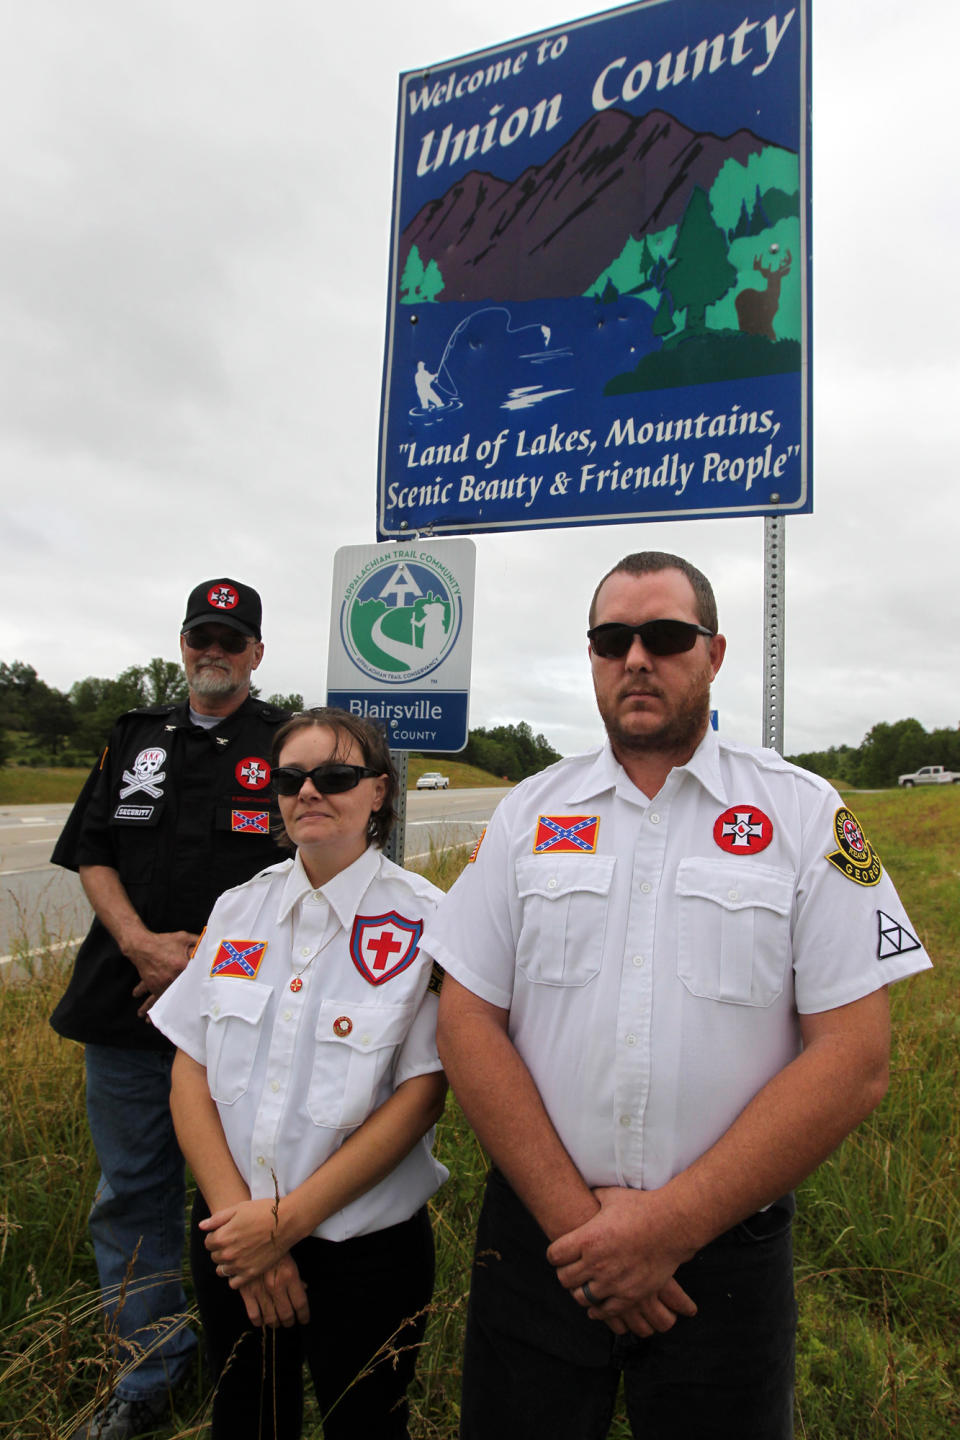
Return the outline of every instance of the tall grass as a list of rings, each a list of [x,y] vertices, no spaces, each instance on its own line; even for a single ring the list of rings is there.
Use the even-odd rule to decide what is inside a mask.
[[[960,1431],[960,1199],[957,1182],[960,1151],[958,957],[960,942],[960,794],[957,790],[851,796],[851,804],[891,873],[937,969],[892,989],[895,1035],[890,1094],[879,1109],[801,1189],[796,1230],[798,1296],[800,1304],[796,1436],[810,1440],[953,1440]],[[99,1323],[95,1269],[84,1225],[97,1174],[84,1116],[81,1048],[56,1038],[46,1022],[63,982],[63,961],[40,967],[30,982],[0,989],[0,1434],[65,1440],[98,1386],[101,1399],[116,1381],[117,1361]],[[475,1219],[486,1166],[480,1148],[452,1098],[438,1130],[438,1151],[452,1178],[432,1202],[439,1271],[427,1338],[411,1397],[414,1440],[450,1440],[457,1432],[462,1335]],[[202,1373],[178,1400],[166,1434],[184,1437],[203,1433],[207,1389]],[[466,857],[438,854],[425,869],[446,888]],[[309,1406],[305,1436],[320,1437],[320,1420]],[[630,1434],[620,1412],[611,1435]]]

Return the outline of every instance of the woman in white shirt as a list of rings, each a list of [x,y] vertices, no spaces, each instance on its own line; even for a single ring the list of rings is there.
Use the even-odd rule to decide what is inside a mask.
[[[396,775],[385,740],[376,727],[342,711],[322,709],[295,716],[276,734],[272,774],[286,835],[296,855],[220,897],[187,969],[156,1003],[151,1018],[177,1045],[170,1102],[180,1144],[199,1185],[190,1259],[215,1385],[213,1440],[294,1440],[302,1431],[302,1360],[310,1368],[328,1440],[408,1436],[406,1399],[433,1287],[433,1245],[425,1203],[448,1173],[431,1155],[433,1128],[443,1108],[445,1084],[435,1046],[436,983],[418,939],[441,894],[421,877],[397,867],[380,853],[394,818]]]

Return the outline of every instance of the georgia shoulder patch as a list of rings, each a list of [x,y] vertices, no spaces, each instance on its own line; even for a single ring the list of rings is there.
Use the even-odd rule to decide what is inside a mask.
[[[834,835],[838,848],[826,854],[825,859],[856,884],[869,887],[877,884],[883,872],[880,858],[865,836],[853,812],[842,806],[835,813],[833,824]]]

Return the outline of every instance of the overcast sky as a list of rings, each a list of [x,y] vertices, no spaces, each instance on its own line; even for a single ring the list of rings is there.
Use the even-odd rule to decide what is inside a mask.
[[[376,460],[398,75],[585,14],[559,0],[425,0],[335,7],[305,0],[34,0],[4,6],[0,26],[0,461],[5,507],[0,543],[0,660],[24,660],[60,689],[89,674],[108,676],[157,654],[174,657],[186,593],[201,579],[227,574],[258,586],[264,599],[266,656],[257,678],[264,692],[301,690],[308,703],[325,699],[331,560],[338,546],[375,541]],[[946,0],[906,7],[898,0],[814,3],[814,515],[787,519],[786,752],[860,742],[872,723],[914,715],[927,727],[960,724],[957,672],[957,329],[960,262],[955,113],[960,15]],[[622,554],[644,547],[680,551],[713,578],[729,652],[713,695],[726,734],[755,744],[761,739],[762,519],[724,519],[479,536],[471,724],[527,721],[566,754],[599,740],[585,657],[585,609],[595,582]],[[785,5],[744,4],[744,14],[762,20]]]

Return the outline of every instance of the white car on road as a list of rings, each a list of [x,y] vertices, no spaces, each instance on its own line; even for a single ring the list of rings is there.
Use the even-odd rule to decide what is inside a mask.
[[[417,790],[426,789],[445,789],[449,787],[449,777],[445,776],[438,772],[424,772],[418,779],[415,787]]]

